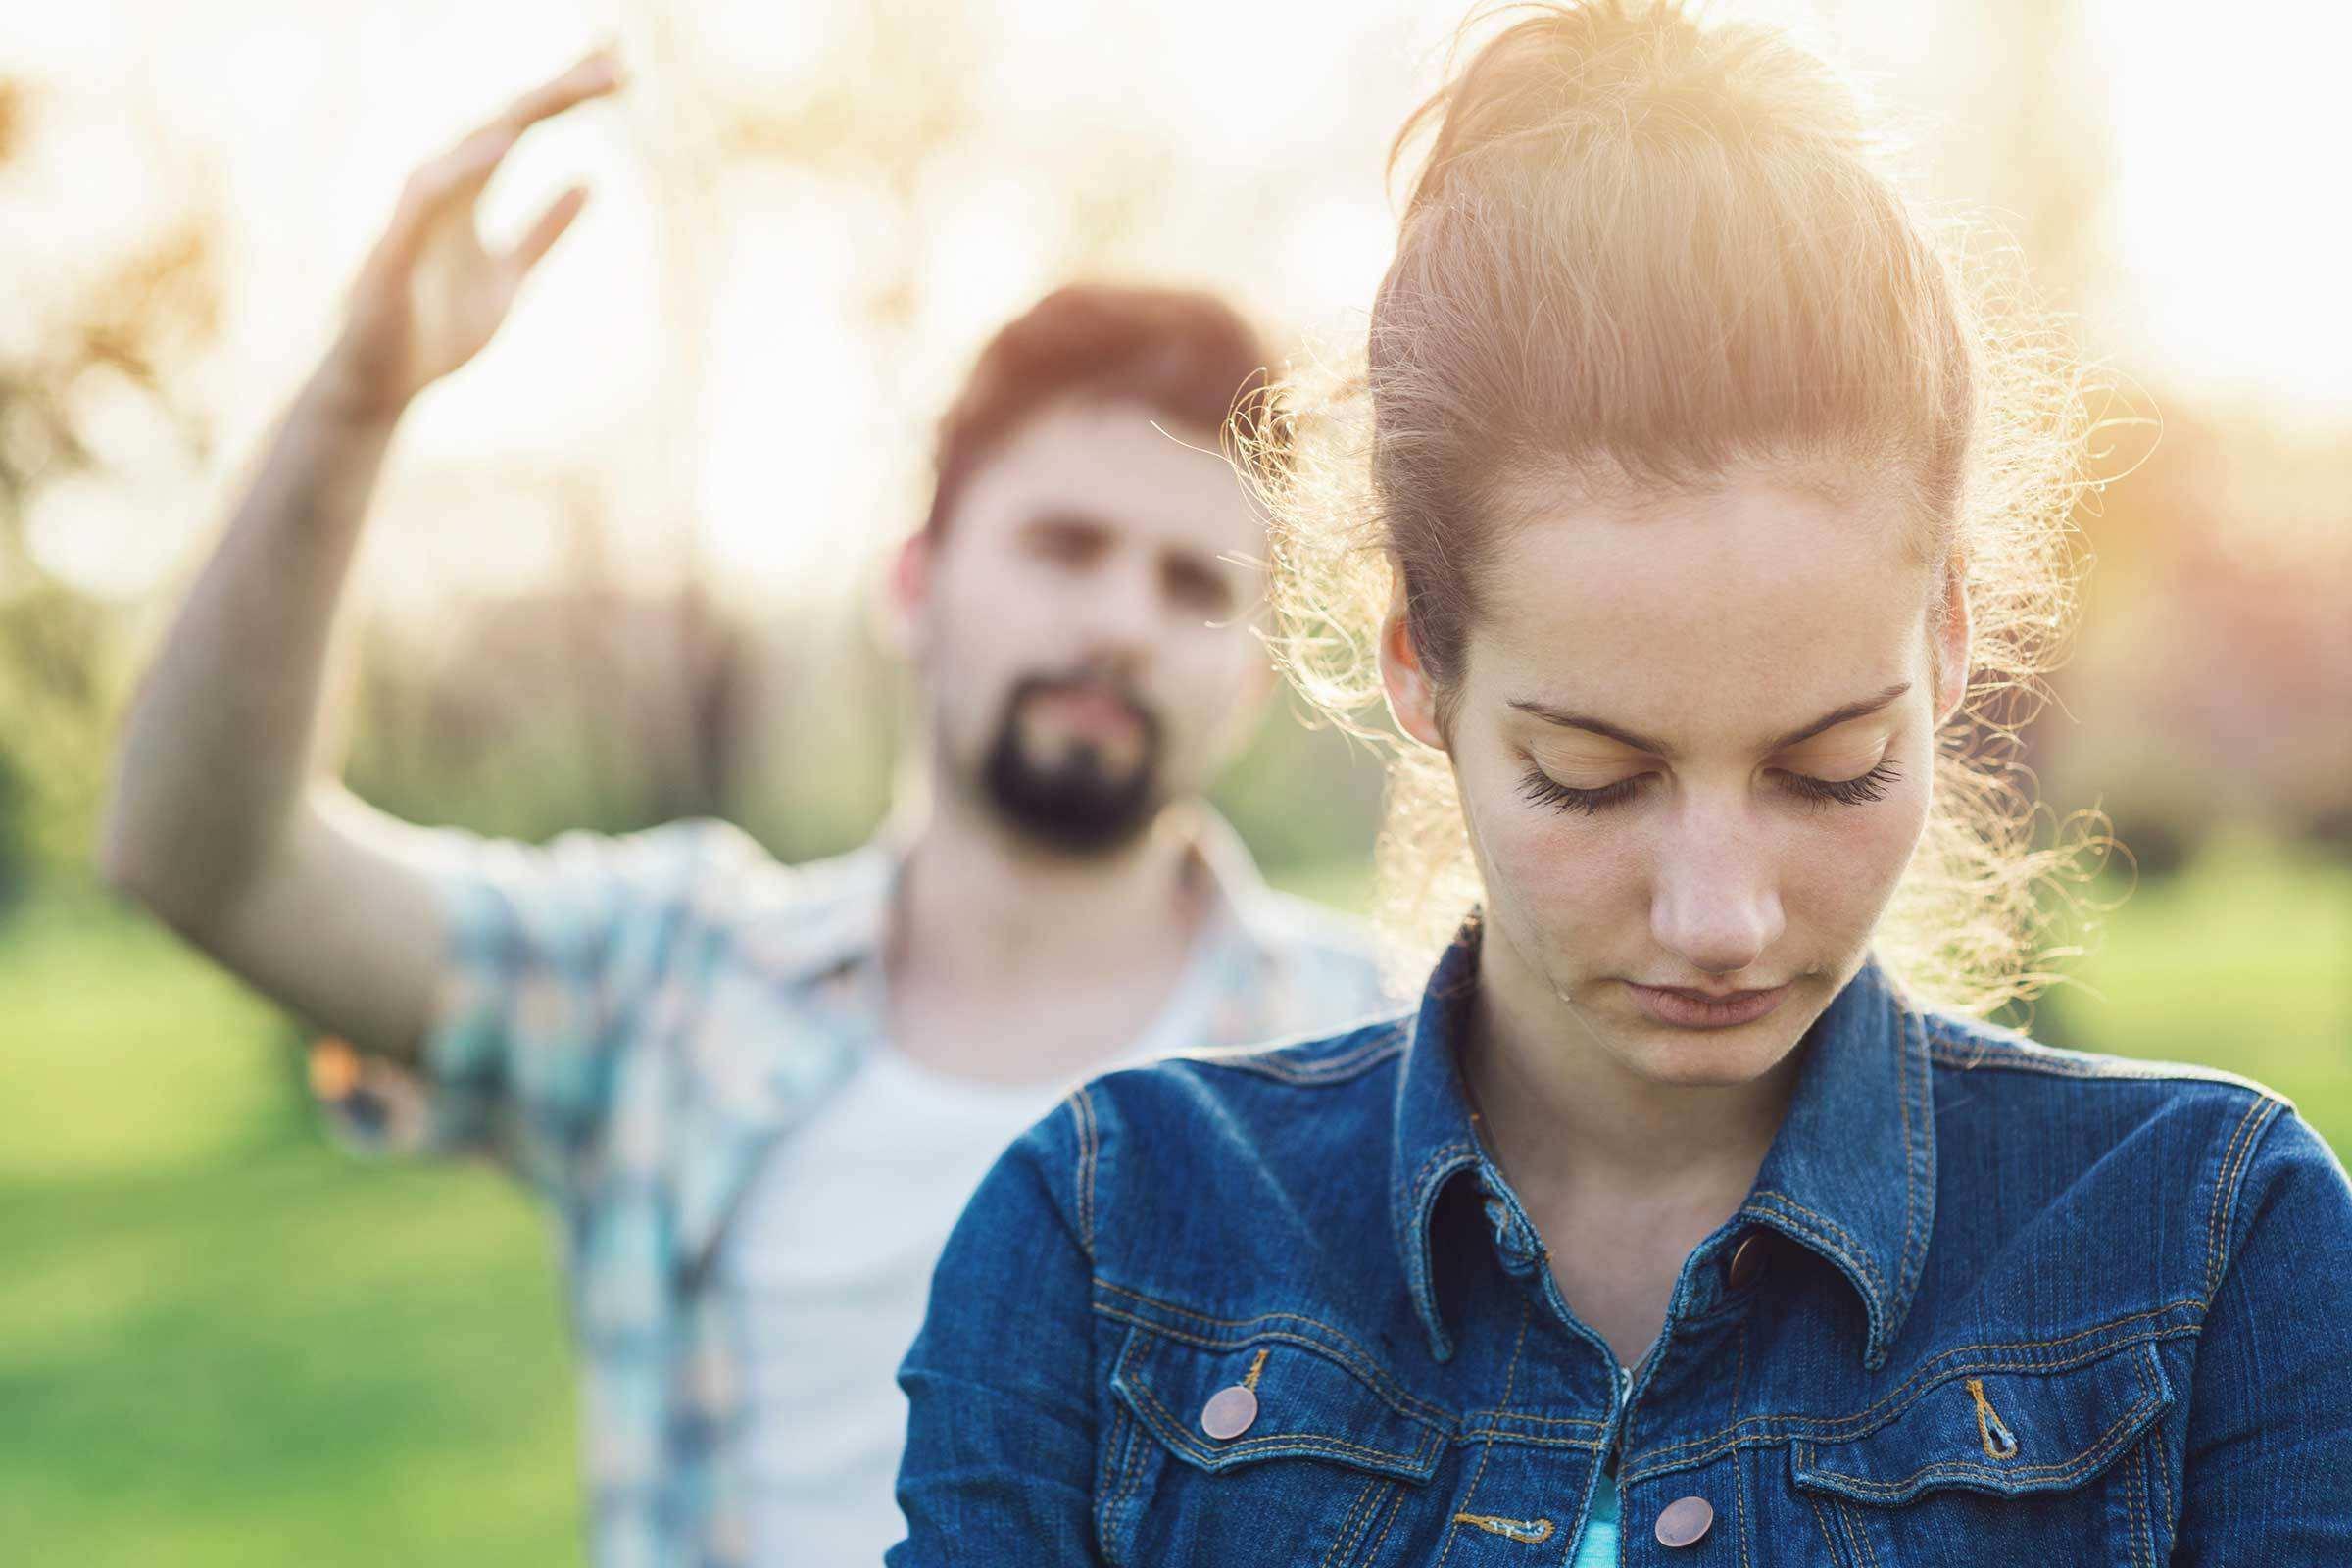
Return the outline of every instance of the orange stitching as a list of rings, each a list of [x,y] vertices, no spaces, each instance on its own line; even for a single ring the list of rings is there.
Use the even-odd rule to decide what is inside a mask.
[[[1992,1460],[2003,1461],[2014,1458],[2019,1450],[2017,1439],[1990,1404],[1984,1391],[1983,1380],[1977,1376],[1966,1379],[1966,1389],[1972,1397],[1983,1449]]]
[[[1878,1561],[1870,1531],[1865,1524],[1848,1513],[1847,1520],[1849,1532],[1859,1546],[1865,1563],[1871,1568],[1877,1568]]]
[[[1130,1494],[1138,1491],[1145,1468],[1144,1444],[1148,1440],[1142,1418],[1130,1416],[1132,1430],[1129,1453],[1130,1464],[1123,1468],[1119,1487],[1114,1495],[1114,1511],[1124,1509]],[[1141,1348],[1141,1342],[1132,1337],[1122,1351],[1114,1373],[1124,1376]]]
[[[1483,1408],[1465,1413],[1465,1420],[1483,1417],[1494,1417],[1516,1422],[1524,1422],[1543,1425],[1568,1425],[1589,1427],[1605,1430],[1607,1422],[1591,1418],[1543,1416],[1527,1412],[1520,1412],[1497,1408]]]
[[[1211,1450],[1194,1441],[1164,1402],[1146,1385],[1132,1382],[1127,1389],[1133,1398],[1148,1403],[1160,1419],[1153,1424],[1165,1442],[1207,1462],[1264,1448],[1284,1448],[1402,1466],[1418,1473],[1426,1457],[1419,1448],[1409,1453],[1381,1449],[1316,1434],[1271,1434],[1260,1438],[1233,1440]]]
[[[2165,1487],[2158,1460],[2163,1457],[2160,1417],[2137,1449],[2141,1459],[2141,1474],[2143,1489],[2150,1474],[2156,1475],[2159,1490]],[[2154,1398],[2161,1404],[2163,1394],[2160,1365],[2153,1369],[2145,1361],[2134,1361],[2134,1371]],[[2151,1516],[2147,1535],[2151,1565],[2155,1560],[2154,1520],[2155,1502],[2142,1495]],[[2169,1490],[2165,1493],[2166,1522],[2169,1531]]]
[[[1336,1559],[1340,1559],[1363,1528],[1363,1517],[1366,1513],[1365,1504],[1382,1480],[1378,1475],[1370,1475],[1343,1514],[1325,1554],[1318,1564],[1318,1568],[1331,1568]]]
[[[1883,1421],[1858,1433],[1821,1426],[1803,1430],[1771,1430],[1755,1436],[1720,1432],[1703,1439],[1690,1440],[1670,1446],[1683,1447],[1694,1443],[1711,1445],[1700,1452],[1664,1461],[1640,1470],[1627,1469],[1628,1482],[1699,1464],[1725,1451],[1746,1446],[1770,1446],[1785,1440],[1836,1443],[1853,1440],[1886,1423]],[[1997,1364],[1954,1370],[1980,1370],[1997,1373],[2063,1371],[2116,1351],[2105,1346],[2063,1362],[2022,1366]],[[1805,1418],[1760,1416],[1747,1418],[1741,1424],[1764,1421],[1776,1429],[1788,1429],[1791,1423]],[[2166,1337],[2178,1337],[2194,1332],[2186,1328],[2163,1331]],[[1639,1457],[1644,1460],[1667,1449],[1663,1446],[1644,1450]],[[2133,1346],[2153,1344],[2153,1339],[2141,1338],[2127,1343]]]
[[[1369,1386],[1403,1418],[1425,1426],[1451,1427],[1454,1419],[1414,1399],[1386,1382],[1385,1374],[1353,1366],[1335,1348],[1303,1333],[1265,1329],[1254,1336],[1259,1339],[1298,1345],[1317,1351]],[[1118,1321],[1127,1322],[1159,1336],[1207,1349],[1231,1349],[1237,1346],[1155,1323],[1114,1307],[1097,1307],[1098,1312]]]
[[[1250,1338],[1298,1345],[1313,1349],[1361,1380],[1404,1418],[1425,1425],[1449,1428],[1457,1423],[1451,1414],[1422,1403],[1399,1389],[1375,1367],[1354,1365],[1345,1352],[1307,1334],[1279,1330],[1259,1330]],[[1158,1323],[1117,1307],[1099,1304],[1094,1309],[1100,1315],[1130,1324],[1165,1338],[1208,1349],[1229,1349],[1239,1348],[1231,1342],[1219,1341]]]
[[[1736,1454],[1731,1467],[1735,1482],[1736,1537],[1739,1543],[1742,1568],[1746,1568],[1749,1562],[1744,1500],[1743,1464]],[[1732,1398],[1732,1414],[1736,1423],[1738,1417],[1739,1397],[1743,1382],[1745,1351],[1753,1320],[1749,1318],[1741,1322],[1736,1360],[1735,1378]]]
[[[1423,1183],[1434,1167],[1442,1161],[1469,1154],[1475,1163],[1476,1145],[1456,1140],[1432,1152],[1412,1177],[1409,1186],[1409,1211],[1403,1220],[1408,1232],[1401,1240],[1407,1256],[1409,1284],[1419,1287],[1429,1286],[1425,1238]]]
[[[1442,1163],[1476,1155],[1475,1145],[1457,1140],[1436,1150],[1425,1159],[1408,1184],[1412,1199],[1412,1206],[1416,1221],[1422,1204],[1423,1189],[1436,1167]],[[1442,1180],[1452,1172],[1446,1172],[1437,1178]]]
[[[1396,1400],[1442,1424],[1451,1426],[1457,1419],[1452,1413],[1408,1395],[1348,1334],[1320,1319],[1298,1313],[1269,1313],[1244,1320],[1221,1319],[1177,1306],[1121,1287],[1097,1274],[1091,1282],[1101,1290],[1130,1298],[1166,1313],[1222,1328],[1250,1330],[1253,1338],[1288,1339],[1325,1352]],[[1208,1341],[1117,1307],[1096,1303],[1096,1312],[1211,1348],[1234,1348],[1233,1345]],[[1256,1325],[1279,1321],[1301,1322],[1322,1329],[1340,1343],[1336,1347],[1301,1334],[1289,1335],[1257,1329]]]
[[[1826,1544],[1830,1547],[1833,1563],[1840,1556],[1836,1539],[1831,1535],[1827,1519],[1823,1515],[1821,1500],[1809,1494],[1803,1494],[1805,1499],[1816,1520],[1817,1526],[1821,1531]]]
[[[1111,1439],[1114,1457],[1110,1487],[1098,1500],[1095,1508],[1098,1536],[1111,1560],[1115,1563],[1123,1558],[1123,1547],[1118,1539],[1118,1508],[1130,1478],[1137,1467],[1137,1453],[1140,1424],[1128,1409],[1114,1406]]]
[[[1128,1510],[1140,1497],[1145,1477],[1149,1468],[1148,1457],[1155,1449],[1155,1441],[1141,1419],[1127,1412],[1129,1419],[1129,1441],[1128,1461],[1122,1473],[1121,1485],[1115,1500],[1115,1511],[1123,1521]]]
[[[2268,1112],[2257,1120],[2255,1110],[2275,1111],[2280,1102],[2275,1100],[2258,1100],[2241,1120],[2241,1129],[2250,1121],[2256,1122],[2254,1130],[2247,1136],[2244,1146],[2217,1188],[2209,1227],[2206,1294],[2208,1302],[2219,1287],[2223,1261],[2227,1254],[2229,1226],[2233,1215],[2237,1184],[2270,1117]],[[2218,1234],[2213,1227],[2219,1221]]]
[[[2217,1168],[2216,1184],[2209,1205],[2207,1252],[2205,1274],[2207,1299],[2211,1298],[2216,1286],[2217,1275],[2216,1258],[2217,1244],[2216,1231],[2224,1197],[2229,1188],[2230,1175],[2239,1142],[2262,1102],[2258,1100],[2249,1103],[2240,1120],[2233,1128]]]
[[[2147,1546],[2147,1554],[2144,1561],[2153,1566],[2153,1544],[2147,1518],[2144,1465],[2144,1451],[2136,1447],[2128,1452],[2124,1462],[2130,1468],[2126,1480],[2126,1498],[2130,1518],[2136,1524],[2139,1542]],[[2135,1550],[2135,1563],[2142,1560]]]
[[[2008,1040],[1972,1043],[1973,1054],[1944,1037],[1931,1036],[1930,1059],[1959,1070],[2014,1070],[2085,1082],[2134,1082],[2165,1081],[2217,1083],[2271,1094],[2265,1085],[2232,1072],[2189,1063],[2116,1059],[2081,1061],[2066,1057],[2034,1055]],[[2035,1050],[2053,1052],[2059,1049],[2028,1041]]]
[[[1860,1242],[1834,1221],[1808,1208],[1777,1190],[1759,1189],[1750,1194],[1750,1201],[1760,1199],[1772,1200],[1827,1228],[1851,1250],[1857,1254],[1855,1261],[1875,1282],[1882,1296],[1891,1296],[1891,1292],[1874,1260],[1870,1257]]]
[[[1387,1520],[1384,1524],[1381,1533],[1365,1555],[1364,1561],[1368,1564],[1377,1561],[1380,1549],[1396,1521],[1400,1515],[1405,1494],[1402,1486],[1394,1486],[1392,1490],[1391,1501]]]
[[[1908,1075],[1911,1053],[1910,1031],[1912,1020],[1908,1007],[1898,1009],[1898,1099],[1906,1162],[1904,1247],[1897,1270],[1898,1276],[1907,1276],[1914,1238],[1914,1210],[1918,1178],[1912,1143],[1912,1128],[1908,1110]]]
[[[1318,1568],[1331,1568],[1334,1562],[1342,1559],[1345,1553],[1369,1526],[1370,1519],[1377,1511],[1376,1506],[1367,1509],[1366,1504],[1383,1482],[1380,1476],[1370,1476],[1342,1518],[1341,1526]]]
[[[1269,1348],[1261,1348],[1256,1353],[1246,1375],[1242,1386],[1247,1390],[1254,1391],[1258,1384],[1260,1376],[1270,1353]]]
[[[1506,1369],[1506,1380],[1498,1413],[1507,1408],[1515,1383],[1516,1368],[1523,1352],[1527,1329],[1532,1315],[1532,1301],[1522,1298],[1522,1314],[1515,1341],[1513,1354]],[[1463,1499],[1465,1507],[1475,1501],[1477,1492],[1492,1452],[1493,1443],[1491,1439],[1481,1447],[1479,1463]],[[1442,1568],[1459,1533],[1448,1530],[1436,1568]],[[1457,1512],[1453,1522],[1460,1522],[1472,1516]]]
[[[2175,1337],[2194,1331],[2186,1325],[2099,1346],[2054,1361],[2032,1359],[2019,1363],[1989,1362],[1982,1365],[1939,1368],[1937,1362],[1974,1353],[2006,1350],[2044,1350],[2190,1306],[2202,1313],[2206,1303],[2194,1298],[2185,1298],[2049,1341],[1988,1342],[1951,1348],[1921,1363],[1905,1381],[1861,1411],[1836,1418],[1762,1413],[1742,1418],[1732,1427],[1704,1437],[1652,1446],[1629,1457],[1629,1464],[1690,1448],[1720,1445],[1727,1435],[1748,1425],[1791,1429],[1775,1436],[1809,1437],[1822,1441],[1842,1441],[1886,1406],[1907,1400],[1916,1386],[1930,1386],[1965,1372],[2061,1371],[2161,1337]]]
[[[1829,1472],[1841,1486],[1859,1491],[1886,1494],[1913,1486],[1932,1474],[1947,1474],[1953,1478],[1968,1477],[1990,1480],[2028,1478],[2068,1481],[2089,1473],[2112,1455],[2100,1455],[2099,1448],[2135,1420],[2141,1420],[2155,1408],[2155,1401],[2143,1401],[2131,1408],[2091,1443],[2081,1455],[2064,1462],[1992,1471],[1972,1461],[1938,1461],[1893,1481],[1880,1482]]]
[[[1220,1327],[1248,1328],[1259,1323],[1281,1319],[1303,1321],[1327,1328],[1344,1340],[1348,1338],[1345,1334],[1319,1319],[1303,1314],[1284,1312],[1265,1313],[1247,1319],[1225,1319],[1188,1309],[1116,1284],[1099,1275],[1093,1281],[1103,1289],[1172,1314]]]
[[[1483,1531],[1525,1544],[1539,1544],[1548,1540],[1553,1532],[1553,1522],[1548,1517],[1523,1520],[1457,1512],[1451,1522],[1470,1525]]]
[[[1505,1428],[1490,1425],[1465,1428],[1456,1435],[1464,1443],[1476,1440],[1510,1443],[1519,1446],[1551,1446],[1592,1451],[1600,1449],[1604,1442],[1597,1438],[1544,1437],[1513,1431]]]

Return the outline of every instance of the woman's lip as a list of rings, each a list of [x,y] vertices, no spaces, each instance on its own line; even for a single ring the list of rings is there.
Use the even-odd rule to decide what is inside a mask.
[[[1789,982],[1771,989],[1736,992],[1716,1001],[1691,993],[1656,988],[1626,981],[1638,1006],[1654,1021],[1676,1027],[1699,1029],[1729,1028],[1757,1020],[1774,1010],[1791,988]]]

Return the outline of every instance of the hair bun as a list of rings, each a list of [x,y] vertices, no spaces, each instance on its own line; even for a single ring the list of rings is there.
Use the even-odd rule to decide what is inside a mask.
[[[1560,0],[1503,5],[1466,22],[1456,45],[1496,17],[1528,12],[1479,47],[1474,57],[1409,116],[1391,148],[1392,174],[1414,143],[1435,132],[1409,201],[1415,209],[1446,192],[1461,168],[1495,158],[1549,158],[1634,142],[1746,147],[1792,137],[1859,152],[1870,142],[1866,122],[1852,90],[1820,61],[1768,28],[1736,23],[1702,27],[1678,0]]]

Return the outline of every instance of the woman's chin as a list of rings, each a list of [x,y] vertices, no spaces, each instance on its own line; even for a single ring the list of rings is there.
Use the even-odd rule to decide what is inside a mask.
[[[1661,1085],[1688,1088],[1731,1088],[1757,1082],[1785,1062],[1804,1032],[1777,1013],[1747,1024],[1714,1029],[1688,1029],[1660,1024],[1637,1014],[1621,1028],[1619,1054],[1642,1078]]]

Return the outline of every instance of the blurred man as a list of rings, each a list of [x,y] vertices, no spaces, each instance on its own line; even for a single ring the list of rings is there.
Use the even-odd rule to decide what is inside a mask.
[[[942,424],[931,515],[897,558],[888,590],[925,697],[927,800],[870,846],[827,864],[786,869],[734,829],[706,819],[615,839],[572,833],[542,849],[399,823],[364,805],[310,765],[329,629],[374,481],[403,410],[490,340],[526,273],[576,215],[584,194],[568,192],[504,256],[478,244],[472,209],[501,159],[526,127],[616,86],[612,63],[593,56],[415,173],[357,283],[342,335],[296,400],[139,691],[115,777],[102,852],[106,875],[228,967],[422,1086],[418,1114],[388,1126],[431,1146],[496,1149],[558,1209],[573,1285],[594,1540],[601,1562],[873,1563],[902,1531],[891,1491],[905,1416],[894,1369],[919,1322],[933,1261],[963,1200],[998,1151],[1082,1075],[1134,1055],[1337,1025],[1382,1004],[1353,930],[1267,890],[1198,795],[1271,684],[1252,622],[1261,525],[1225,462],[1205,451],[1262,349],[1229,309],[1199,294],[1102,288],[1061,290],[1002,331]]]

